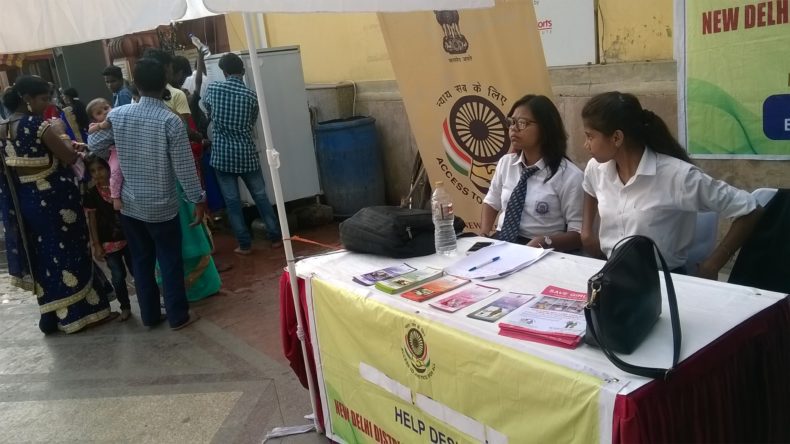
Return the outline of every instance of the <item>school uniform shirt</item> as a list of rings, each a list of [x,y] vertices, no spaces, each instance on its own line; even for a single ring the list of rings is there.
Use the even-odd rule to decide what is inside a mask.
[[[602,252],[608,257],[616,243],[625,237],[638,234],[653,238],[671,270],[685,265],[688,250],[694,239],[697,212],[714,211],[727,218],[739,217],[750,213],[757,207],[757,203],[749,193],[712,178],[690,163],[645,149],[635,174],[625,185],[619,178],[614,160],[601,164],[592,159],[588,162],[584,175],[584,191],[597,199],[600,218],[599,238]]]
[[[569,231],[581,232],[583,196],[582,188],[583,172],[568,160],[563,158],[555,175],[546,181],[551,172],[542,159],[534,164],[541,170],[527,179],[527,190],[519,228],[519,235],[529,238],[540,235]],[[500,159],[484,202],[499,212],[496,223],[496,229],[501,230],[510,196],[521,176],[522,169],[527,167],[521,154],[506,154]]]

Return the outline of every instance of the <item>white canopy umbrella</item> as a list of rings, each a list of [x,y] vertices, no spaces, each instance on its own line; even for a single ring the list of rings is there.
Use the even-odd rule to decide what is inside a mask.
[[[307,374],[312,409],[315,413],[315,393],[305,347],[304,329],[292,248],[279,175],[279,153],[273,143],[257,53],[257,49],[253,32],[255,28],[252,13],[371,12],[402,12],[428,10],[484,8],[494,6],[494,0],[201,0],[116,0],[38,0],[36,7],[23,7],[3,11],[5,20],[0,30],[0,53],[26,52],[99,40],[147,30],[175,21],[197,18],[216,13],[243,12],[245,29],[254,81],[259,104],[267,155],[283,238],[294,304],[297,314],[298,332]]]
[[[28,52],[117,37],[127,34],[150,30],[162,25],[166,25],[174,21],[180,21],[215,15],[206,9],[201,0],[81,0],[75,1],[53,0],[37,0],[33,3],[13,8],[3,8],[3,23],[0,27],[0,53],[11,53]]]
[[[205,6],[202,0],[186,0],[187,5],[187,9],[185,14],[175,21],[183,21],[212,16],[218,14],[208,10]]]

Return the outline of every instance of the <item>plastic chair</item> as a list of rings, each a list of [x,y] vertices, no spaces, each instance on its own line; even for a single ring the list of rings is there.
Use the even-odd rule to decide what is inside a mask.
[[[714,212],[699,212],[697,216],[694,238],[691,246],[688,251],[687,261],[685,266],[688,274],[693,275],[696,271],[697,265],[709,256],[713,250],[716,244],[718,227],[718,213]]]
[[[752,192],[752,196],[756,199],[759,205],[765,207],[768,203],[774,197],[778,190],[775,188],[758,188]]]

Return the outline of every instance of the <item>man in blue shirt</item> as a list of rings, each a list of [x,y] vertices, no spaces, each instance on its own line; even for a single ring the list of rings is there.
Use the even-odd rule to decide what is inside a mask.
[[[123,77],[121,68],[114,65],[109,65],[103,72],[104,81],[110,91],[113,95],[112,105],[114,108],[123,105],[132,104],[132,93],[126,86]]]
[[[124,106],[112,109],[101,126],[102,130],[89,136],[90,150],[98,154],[105,153],[114,143],[124,178],[121,194],[123,206],[121,221],[132,255],[135,284],[143,325],[154,326],[162,321],[160,311],[160,294],[155,277],[155,267],[158,260],[161,271],[167,319],[172,329],[179,329],[196,321],[196,315],[189,313],[183,276],[182,235],[178,213],[179,205],[176,181],[181,184],[186,199],[195,204],[194,227],[202,222],[205,214],[205,194],[200,185],[185,128],[179,116],[168,109],[161,98],[167,84],[164,67],[155,60],[143,58],[137,62],[134,71],[134,79],[141,96],[140,102],[133,106]]]
[[[239,244],[238,248],[233,251],[239,254],[246,255],[251,253],[251,237],[243,216],[239,191],[238,179],[242,179],[252,196],[265,227],[273,248],[282,247],[280,228],[271,204],[267,196],[259,158],[259,154],[253,138],[253,131],[258,115],[258,103],[256,94],[243,83],[244,65],[238,55],[229,52],[220,59],[219,66],[226,78],[225,81],[215,82],[209,85],[203,102],[213,123],[213,133],[211,165],[215,170],[221,192],[225,200],[229,221]]]

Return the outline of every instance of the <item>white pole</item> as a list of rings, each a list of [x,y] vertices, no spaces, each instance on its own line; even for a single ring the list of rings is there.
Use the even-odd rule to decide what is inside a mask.
[[[305,339],[305,330],[302,324],[302,312],[299,295],[299,290],[295,267],[295,261],[291,241],[278,169],[280,164],[278,151],[274,148],[271,136],[271,128],[264,94],[263,81],[257,56],[257,49],[255,43],[255,38],[252,31],[254,27],[251,13],[244,13],[243,16],[245,32],[247,40],[251,67],[258,101],[260,117],[263,129],[267,158],[271,175],[287,263],[287,269],[289,274],[293,300],[297,318],[297,335],[301,343],[302,354],[305,365],[314,424],[317,431],[322,432],[318,422],[315,403],[315,388],[313,384],[313,376],[309,364]]]

